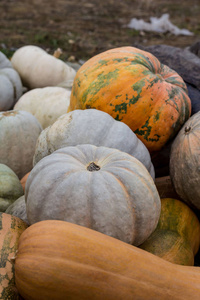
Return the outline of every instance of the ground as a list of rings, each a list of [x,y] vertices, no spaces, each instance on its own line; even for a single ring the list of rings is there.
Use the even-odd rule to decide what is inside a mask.
[[[172,0],[142,0],[138,1],[130,0],[92,0],[75,0],[71,1],[63,0],[34,0],[30,1],[26,0],[21,1],[7,0],[0,0],[0,14],[1,18],[0,31],[0,50],[10,57],[15,50],[24,45],[30,44],[37,45],[45,49],[51,53],[58,47],[62,49],[63,53],[61,59],[74,61],[85,60],[96,54],[111,48],[130,45],[135,47],[139,44],[146,46],[156,44],[166,44],[183,48],[189,46],[200,39],[200,4],[199,0],[182,1]],[[193,32],[194,36],[186,36],[182,35],[176,36],[168,32],[164,34],[160,33],[137,31],[126,27],[132,18],[142,19],[148,23],[151,16],[160,17],[163,13],[168,13],[172,23],[180,28],[185,28]]]

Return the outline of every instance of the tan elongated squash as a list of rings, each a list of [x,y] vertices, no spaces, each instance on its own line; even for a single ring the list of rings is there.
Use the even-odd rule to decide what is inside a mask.
[[[200,294],[200,269],[195,267],[181,266],[173,264],[143,250],[90,229],[81,226],[66,222],[54,220],[46,220],[34,224],[28,228],[21,236],[15,263],[15,269],[16,285],[18,290],[25,300],[61,300],[66,299],[75,300],[79,299],[84,300],[145,300],[186,300],[190,299],[195,300],[199,300]]]

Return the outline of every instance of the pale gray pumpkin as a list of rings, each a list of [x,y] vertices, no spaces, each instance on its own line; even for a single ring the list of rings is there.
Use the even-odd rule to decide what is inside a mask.
[[[22,186],[18,177],[13,170],[12,170],[7,166],[4,164],[0,164],[0,212],[5,212],[5,211],[9,205],[10,205],[17,199],[24,194],[24,192]]]
[[[129,127],[124,123],[116,120],[105,112],[94,109],[89,109],[87,110],[77,110],[64,114],[60,117],[50,126],[41,132],[37,142],[34,157],[34,165],[42,158],[56,150],[68,146],[75,146],[81,144],[92,144],[96,146],[104,146],[117,149],[129,153],[143,163],[154,179],[155,175],[153,164],[152,164],[149,152],[145,145],[141,142]]]
[[[64,82],[69,80],[73,80],[76,74],[76,71],[61,60],[54,56],[49,54],[41,48],[37,46],[30,45],[26,45],[16,50],[11,59],[12,66],[19,74],[21,78],[24,85],[30,89],[45,87],[50,86],[57,86],[59,83]]]
[[[147,170],[141,162],[132,156],[119,150],[106,147],[97,147],[93,145],[83,145],[62,148],[45,157],[38,162],[31,171],[26,182],[25,199],[27,206],[27,216],[30,224],[44,220],[51,219],[62,220],[70,222],[93,229],[131,244],[138,245],[145,241],[156,227],[160,214],[161,207],[159,194],[152,178]]]
[[[15,105],[14,109],[29,111],[31,113],[37,118],[41,125],[43,129],[49,126],[55,122],[61,115],[66,113],[69,105],[70,99],[71,91],[61,87],[45,87],[43,88],[37,88],[29,91],[22,95]]]
[[[5,111],[10,109],[14,106],[17,101],[21,96],[23,92],[23,88],[20,76],[19,75],[16,70],[13,69],[11,64],[10,62],[5,55],[1,52],[0,53],[0,111]]]
[[[9,110],[11,111],[0,112],[0,163],[4,164],[10,167],[16,174],[20,179],[27,173],[32,169],[32,162],[35,149],[36,142],[39,135],[42,130],[41,126],[37,119],[31,114],[29,112],[16,110]]]
[[[26,210],[25,195],[23,195],[17,199],[10,205],[8,207],[5,212],[6,213],[15,216],[19,218],[28,224],[28,222]]]
[[[178,134],[173,142],[170,155],[170,176],[174,187],[177,193],[181,199],[194,208],[200,210],[200,111],[189,118],[189,119],[184,125]]]

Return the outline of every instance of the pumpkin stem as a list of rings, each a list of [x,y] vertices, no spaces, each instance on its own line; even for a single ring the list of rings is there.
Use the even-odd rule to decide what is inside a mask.
[[[190,132],[191,128],[190,126],[186,126],[185,129],[185,133],[188,134],[186,133]]]
[[[96,171],[100,170],[100,167],[93,162],[92,162],[88,165],[87,170],[93,172],[91,171]]]
[[[13,257],[12,256],[10,260],[13,265],[15,262],[15,258],[16,260],[18,250],[16,250],[15,255]]]
[[[59,48],[55,50],[53,56],[57,58],[59,58],[62,53],[62,50]]]

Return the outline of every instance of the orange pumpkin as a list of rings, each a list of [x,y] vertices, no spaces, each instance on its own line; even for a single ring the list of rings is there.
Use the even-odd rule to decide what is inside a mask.
[[[191,114],[191,102],[187,93],[187,88],[183,80],[175,71],[160,63],[156,57],[145,51],[132,47],[122,47],[109,50],[99,54],[88,60],[78,71],[74,80],[68,112],[77,109],[84,109],[93,108],[107,112],[114,118],[127,124],[142,141],[151,152],[161,149],[180,129]]]

